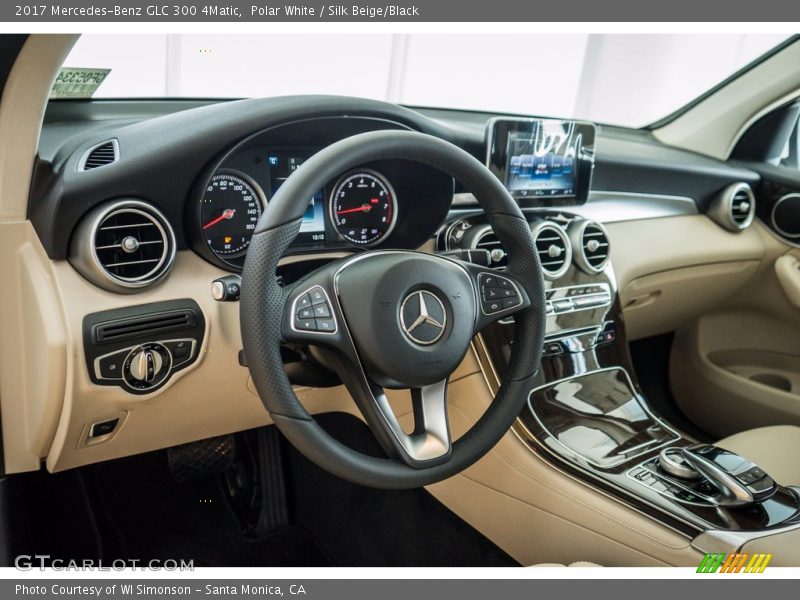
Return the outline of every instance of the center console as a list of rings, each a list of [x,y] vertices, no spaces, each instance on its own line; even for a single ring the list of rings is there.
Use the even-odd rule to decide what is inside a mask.
[[[556,468],[692,539],[693,545],[703,552],[735,551],[751,539],[800,527],[800,490],[780,486],[759,465],[710,444],[699,444],[655,413],[642,392],[633,369],[611,259],[610,240],[602,224],[580,217],[576,208],[585,202],[591,178],[594,134],[591,125],[559,121],[523,120],[494,120],[487,127],[487,164],[514,196],[530,222],[546,281],[547,321],[542,365],[514,431],[530,449]],[[505,253],[480,213],[466,213],[443,228],[438,241],[441,250],[485,249],[490,250],[494,267],[504,269]],[[513,337],[513,320],[487,327],[476,340],[476,350],[491,386],[502,380]]]

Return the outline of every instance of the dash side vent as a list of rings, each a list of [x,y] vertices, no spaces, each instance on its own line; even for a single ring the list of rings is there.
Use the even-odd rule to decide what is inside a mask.
[[[101,323],[93,327],[93,341],[98,344],[126,341],[144,336],[157,337],[173,331],[179,331],[195,327],[198,322],[197,315],[192,310],[175,310]]]
[[[755,197],[750,186],[746,183],[741,182],[730,185],[721,191],[713,200],[708,210],[708,216],[724,228],[733,232],[742,231],[751,225],[755,216]]]
[[[86,151],[79,162],[78,171],[87,171],[111,164],[119,160],[119,142],[115,139],[111,139],[94,146]]]

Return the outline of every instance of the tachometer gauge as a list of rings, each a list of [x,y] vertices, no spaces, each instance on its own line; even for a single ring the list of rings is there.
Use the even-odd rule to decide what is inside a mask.
[[[202,199],[201,214],[201,221],[204,238],[213,252],[222,257],[234,257],[243,253],[249,245],[255,227],[262,213],[265,203],[263,191],[255,182],[242,174],[223,170],[213,175],[206,188]]]
[[[378,243],[391,233],[397,219],[397,199],[389,182],[381,175],[374,171],[363,169],[346,174],[336,183],[329,204],[331,220],[339,236],[350,243],[366,246],[371,246]]]

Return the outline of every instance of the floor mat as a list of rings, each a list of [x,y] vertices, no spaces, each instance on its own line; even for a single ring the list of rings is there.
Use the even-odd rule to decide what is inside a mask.
[[[292,449],[288,449],[290,484],[290,504],[293,508],[295,521],[314,533],[320,543],[340,566],[519,566],[513,559],[424,490],[377,490],[348,483],[325,472]],[[351,416],[342,414],[326,414],[318,417],[321,426],[342,442],[366,454],[378,455],[380,448],[365,424]]]
[[[354,485],[327,474],[300,455],[283,440],[291,526],[264,539],[252,540],[245,537],[228,505],[220,478],[209,477],[177,483],[173,480],[163,451],[81,468],[93,514],[103,538],[103,558],[176,559],[194,560],[196,566],[518,566],[515,561],[424,490],[384,491]],[[320,423],[341,441],[361,451],[372,454],[381,452],[366,426],[350,415],[334,414],[321,416]]]
[[[172,480],[164,452],[146,455],[98,465],[88,468],[87,478],[91,483],[91,497],[100,526],[106,533],[106,556],[112,558],[164,559],[168,558],[194,560],[195,566],[328,566],[333,563],[309,532],[301,527],[293,526],[260,540],[250,540],[241,533],[238,523],[229,509],[219,479],[211,477],[176,483]]]

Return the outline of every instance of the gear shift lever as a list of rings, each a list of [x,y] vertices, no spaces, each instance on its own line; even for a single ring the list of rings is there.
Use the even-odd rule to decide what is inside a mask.
[[[682,455],[686,463],[703,476],[720,492],[718,501],[721,506],[742,506],[765,500],[774,494],[778,487],[774,480],[756,465],[742,456],[709,444],[700,444],[682,449]]]

